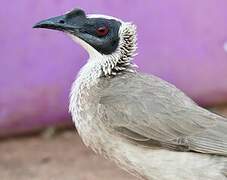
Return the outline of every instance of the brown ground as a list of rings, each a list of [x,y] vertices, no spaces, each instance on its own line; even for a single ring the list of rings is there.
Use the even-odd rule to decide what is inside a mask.
[[[0,143],[0,179],[3,180],[137,180],[121,170],[109,162],[96,155],[85,147],[80,140],[77,134],[73,131],[67,131],[52,137],[46,137],[40,136],[8,140]]]
[[[84,146],[75,132],[69,130],[62,133],[58,133],[51,137],[52,132],[50,128],[43,136],[36,136],[25,138],[16,138],[7,140],[0,142],[0,180],[136,180],[136,179],[124,172],[108,161],[96,155]],[[212,110],[227,115],[227,106],[225,107],[213,108]]]

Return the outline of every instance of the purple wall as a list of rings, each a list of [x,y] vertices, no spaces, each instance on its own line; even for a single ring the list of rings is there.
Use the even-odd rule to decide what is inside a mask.
[[[132,0],[120,0],[110,1],[102,0],[86,1],[82,0],[76,1],[51,0],[47,1],[43,0],[26,0],[14,1],[2,0],[0,8],[0,127],[0,136],[14,132],[19,132],[33,128],[39,128],[63,122],[70,118],[67,112],[69,88],[80,67],[86,62],[87,56],[86,52],[62,33],[44,30],[35,30],[31,28],[34,23],[45,18],[61,14],[70,9],[77,7],[85,8],[86,12],[112,15],[134,22],[138,25],[139,37],[139,47],[136,62],[143,71],[157,75],[168,81],[173,83],[202,105],[209,105],[217,103],[222,103],[227,101],[227,6],[227,0],[216,1],[212,0],[174,0],[170,1],[158,0]],[[226,51],[223,50],[226,42]]]

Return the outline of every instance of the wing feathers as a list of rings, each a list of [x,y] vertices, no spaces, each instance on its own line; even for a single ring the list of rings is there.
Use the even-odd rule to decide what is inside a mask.
[[[172,85],[153,76],[142,75],[138,74],[128,73],[108,80],[108,83],[100,82],[106,85],[107,84],[100,93],[101,95],[100,102],[105,110],[106,116],[105,123],[114,128],[118,132],[124,136],[135,141],[139,142],[151,147],[155,144],[172,149],[185,151],[189,150],[206,153],[222,155],[227,156],[227,123],[224,118],[210,112],[198,106],[189,98],[183,93]]]

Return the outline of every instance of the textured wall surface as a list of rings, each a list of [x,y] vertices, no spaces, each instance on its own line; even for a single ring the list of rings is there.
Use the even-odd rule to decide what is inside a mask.
[[[14,1],[2,0],[0,8],[0,127],[0,136],[8,133],[19,132],[34,128],[44,127],[63,122],[70,122],[67,110],[70,85],[79,69],[86,62],[87,56],[85,51],[61,33],[44,30],[35,30],[31,28],[34,23],[45,18],[61,14],[74,7],[84,8],[89,13],[96,13],[107,14],[137,23],[139,34],[139,44],[138,55],[135,60],[142,71],[155,74],[170,82],[174,83],[177,87],[183,90],[195,100],[204,105],[227,102],[227,10],[227,0],[216,1],[212,0],[174,0],[170,1],[140,0],[116,0],[112,1],[98,0],[91,1],[85,0],[70,0],[66,1],[60,0],[26,0]]]

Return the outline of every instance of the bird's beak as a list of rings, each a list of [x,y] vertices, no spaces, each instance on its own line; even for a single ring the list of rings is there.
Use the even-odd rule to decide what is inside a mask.
[[[66,14],[66,15],[59,16],[44,20],[41,21],[34,25],[33,28],[40,28],[51,29],[65,32],[73,34],[75,34],[75,35],[79,33],[79,29],[81,28],[83,23],[85,19],[82,15],[83,18],[79,17],[79,16],[75,18],[69,18],[70,14]]]
[[[33,28],[41,28],[57,30],[65,32],[73,32],[77,31],[80,27],[79,28],[80,21],[77,26],[77,22],[76,24],[75,21],[71,22],[70,19],[67,18],[67,15],[61,15],[63,16],[59,16],[44,20],[41,21],[34,25]]]
[[[83,25],[86,20],[86,16],[84,11],[80,9],[75,9],[69,12],[64,15],[55,17],[45,20],[39,22],[32,27],[35,28],[41,28],[57,30],[75,34],[77,34],[80,28],[82,28]]]

